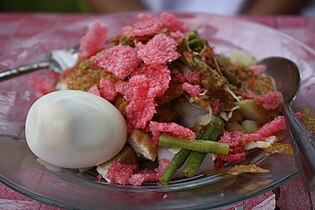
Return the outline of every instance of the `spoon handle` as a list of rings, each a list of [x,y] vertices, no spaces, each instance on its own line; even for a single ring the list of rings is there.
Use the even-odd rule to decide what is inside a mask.
[[[44,60],[42,61],[41,61],[29,64],[24,65],[19,67],[6,70],[0,72],[0,81],[3,81],[11,78],[17,76],[30,72],[40,69],[46,68],[50,67],[51,64],[48,61]]]
[[[295,154],[296,163],[298,167],[302,173],[305,183],[309,190],[314,188],[315,182],[315,136],[310,133],[307,129],[291,110],[287,102],[284,109],[284,115],[292,137],[292,142]]]

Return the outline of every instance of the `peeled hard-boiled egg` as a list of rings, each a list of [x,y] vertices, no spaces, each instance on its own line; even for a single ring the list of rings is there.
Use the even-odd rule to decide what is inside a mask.
[[[126,122],[120,112],[110,103],[104,99],[93,94],[81,91],[71,90],[64,90],[50,93],[40,98],[33,104],[28,113],[25,128],[26,140],[29,147],[33,153],[41,159],[49,163],[60,167],[71,168],[85,168],[95,166],[104,163],[112,158],[121,151],[126,142],[127,134]]]

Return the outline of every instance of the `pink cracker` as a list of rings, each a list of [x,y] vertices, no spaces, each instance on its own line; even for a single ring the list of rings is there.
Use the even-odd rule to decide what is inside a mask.
[[[188,83],[193,84],[200,84],[201,82],[200,75],[201,77],[200,72],[195,72],[185,71],[183,74],[185,77]]]
[[[167,168],[171,161],[170,160],[165,158],[161,158],[159,161],[159,165],[158,168],[157,168],[154,170],[157,174],[159,178],[163,175],[164,172]]]
[[[106,175],[106,178],[111,181],[110,182],[124,185],[129,184],[129,180],[132,175],[136,172],[137,168],[138,167],[134,164],[122,164],[122,163],[115,161],[117,162],[112,163]]]
[[[127,123],[127,131],[128,135],[130,135],[134,128],[131,124],[127,122],[126,125]]]
[[[35,88],[40,88],[42,84],[42,83],[46,83],[47,78],[42,76],[36,75],[32,76],[31,75],[29,82],[28,80],[28,85],[29,83],[30,87]]]
[[[154,64],[150,65],[144,65],[137,70],[134,74],[135,75],[144,75],[148,78],[152,80],[151,85],[152,86],[150,91],[154,97],[161,96],[165,93],[169,86],[169,82],[171,81],[170,72],[166,65],[158,64]]]
[[[260,135],[259,133],[254,133],[246,134],[239,131],[227,132],[229,131],[224,131],[224,134],[220,138],[218,141],[220,142],[229,144],[232,147],[239,146],[242,142],[247,141],[261,141],[265,140],[265,137]]]
[[[130,179],[130,184],[135,185],[140,185],[144,183],[145,182],[151,182],[158,181],[168,166],[170,162],[170,160],[164,158],[159,161],[159,165],[156,169],[152,170],[145,169],[145,170],[139,172],[132,175]]]
[[[275,118],[275,119],[268,123],[264,125],[255,132],[261,135],[261,136],[268,137],[273,135],[278,132],[286,129],[286,125],[285,120],[283,116],[279,116]]]
[[[127,26],[122,29],[127,35],[129,37],[135,37],[148,36],[152,36],[156,34],[163,29],[163,24],[158,18],[145,14],[139,14],[138,17],[140,20],[131,26]]]
[[[215,99],[212,104],[212,107],[211,107],[214,114],[215,114],[219,113],[220,109],[220,100],[219,99]]]
[[[122,96],[123,94],[124,99],[128,101],[131,101],[133,97],[133,90],[129,82],[127,82],[120,81],[116,83],[115,87],[117,92],[121,94]]]
[[[59,80],[60,76],[60,73],[55,72],[53,71],[49,71],[48,74],[48,78],[49,78],[55,81]]]
[[[125,96],[127,97],[125,99],[128,101],[140,99],[144,99],[149,97],[149,94],[148,94],[152,86],[152,80],[150,79],[146,76],[142,74],[138,74],[140,75],[135,75],[130,78],[129,81],[123,83],[119,83],[117,87],[119,92]],[[153,98],[152,96],[149,98]]]
[[[145,66],[137,70],[136,74],[131,77],[128,82],[118,83],[116,86],[117,91],[122,94],[125,99],[130,102],[126,108],[127,121],[134,127],[137,128],[146,129],[149,121],[150,121],[156,112],[156,108],[157,104],[153,100],[158,96],[163,95],[167,88],[170,80],[169,71],[166,67],[167,66],[159,65],[154,66]],[[157,72],[159,76],[154,77]]]
[[[33,88],[37,89],[37,91],[35,93],[35,97],[38,98],[51,92],[56,91],[55,84],[55,79],[53,78],[46,77],[42,76],[34,75],[36,76],[32,76],[29,81],[29,85]]]
[[[199,85],[192,85],[186,82],[182,84],[182,86],[183,90],[184,90],[192,96],[194,97],[198,97],[202,91],[202,90]]]
[[[88,31],[85,36],[82,37],[80,41],[79,56],[81,59],[89,57],[93,55],[103,48],[105,44],[107,38],[107,34],[108,30],[107,26],[102,26],[99,22],[95,22],[92,26]]]
[[[183,83],[187,81],[187,80],[183,73],[179,73],[174,76],[173,77],[172,82],[181,83]]]
[[[283,116],[278,116],[273,120],[267,123],[261,127],[256,131],[253,133],[246,134],[239,131],[235,131],[231,132],[225,131],[223,135],[219,140],[219,142],[226,143],[227,143],[232,147],[239,146],[242,142],[247,141],[264,141],[266,137],[269,137],[276,134],[278,132],[286,129],[286,125],[285,120]]]
[[[252,65],[254,66],[250,66],[249,69],[251,71],[256,75],[261,73],[265,71],[266,70],[266,66],[264,65]]]
[[[237,162],[244,160],[246,156],[247,155],[245,151],[243,151],[243,152],[235,154],[229,154],[225,155],[221,154],[217,155],[217,158],[223,161],[228,162],[234,163]]]
[[[179,41],[180,39],[185,37],[185,34],[178,30],[178,31],[173,32],[173,30],[170,34],[170,37],[174,39],[175,41]]]
[[[113,74],[121,79],[124,79],[132,73],[137,67],[140,61],[141,60],[137,58],[137,53],[135,49],[128,46],[123,45],[119,45],[108,49],[106,49],[102,51],[96,55],[91,57],[90,59],[94,65],[95,65],[100,68],[103,68],[104,70]]]
[[[229,144],[231,148],[232,147],[239,146],[240,144],[243,140],[241,137],[242,137],[241,132],[232,132],[224,131],[224,134],[222,135],[218,141],[220,142]]]
[[[134,100],[129,103],[126,109],[127,121],[135,128],[145,129],[150,121],[153,117],[156,112],[156,108],[157,104],[152,100],[148,99],[144,99],[139,101]]]
[[[133,174],[130,178],[129,181],[129,183],[135,186],[138,186],[145,182],[153,182],[158,180],[157,174],[153,171],[149,170],[145,170],[138,173]]]
[[[165,27],[171,31],[178,31],[178,30],[184,33],[189,31],[189,27],[182,21],[172,14],[168,12],[163,12],[160,14],[160,18]]]
[[[54,85],[50,83],[43,83],[43,85],[40,89],[40,90],[35,93],[35,97],[38,98],[39,98],[44,95],[45,95],[54,91],[56,91],[56,89]]]
[[[176,51],[177,47],[177,44],[175,40],[171,38],[164,34],[157,34],[145,45],[140,42],[136,46],[138,50],[137,53],[138,57],[144,61],[144,63],[149,64],[166,64],[173,61],[177,59],[181,55]]]
[[[266,95],[262,96],[258,96],[253,94],[254,93],[244,93],[243,96],[245,98],[253,99],[261,103],[262,103],[263,108],[267,109],[265,110],[270,110],[275,109],[280,106],[283,102],[283,97],[281,92],[277,91],[269,91]]]
[[[228,162],[237,162],[244,159],[246,157],[246,153],[243,148],[242,143],[246,141],[263,141],[266,139],[257,133],[245,134],[239,131],[230,132],[226,131],[225,130],[223,136],[220,137],[219,142],[229,144],[230,148],[230,150],[229,154],[225,155],[218,155],[218,159]]]
[[[115,83],[111,81],[104,78],[100,80],[99,89],[100,89],[100,93],[101,97],[102,97],[107,100],[111,102],[113,102],[115,100],[117,93],[116,86],[115,88]]]
[[[169,160],[165,159],[161,159],[159,163],[159,165],[156,169],[152,170],[144,169],[146,170],[138,171],[137,165],[133,164],[125,164],[118,162],[114,162],[110,167],[106,175],[106,178],[110,180],[110,182],[115,183],[126,185],[127,184],[135,185],[135,186],[143,184],[145,182],[151,182],[158,181],[166,169],[170,162]]]
[[[88,92],[98,96],[102,96],[101,95],[99,88],[98,89],[97,85],[93,85],[88,91]]]
[[[97,180],[100,181],[101,181],[103,177],[100,173],[97,177]]]
[[[243,138],[245,137],[243,133],[237,131],[233,132],[224,131],[224,132],[223,136],[219,139],[219,142],[225,143],[229,144],[230,148],[230,150],[229,154],[225,155],[219,155],[216,157],[220,160],[227,162],[237,162],[242,160],[246,157],[246,153],[241,145],[244,140]],[[260,135],[259,138],[260,139],[261,139]]]
[[[170,133],[170,134],[180,138],[188,138],[192,140],[195,139],[195,133],[190,129],[182,126],[173,122],[167,123],[166,123],[151,121],[149,124],[150,130],[152,134],[153,135],[152,140],[155,144],[158,144],[159,138],[161,132],[166,133]]]
[[[153,16],[146,13],[139,13],[137,16],[138,19],[143,21],[152,19],[153,17]]]
[[[131,77],[128,82],[119,82],[116,86],[117,91],[122,94],[127,101],[136,100],[149,99],[154,99],[161,88],[156,84],[155,84],[154,80],[148,78],[146,75],[142,74],[138,74]]]
[[[150,129],[152,136],[152,142],[157,145],[159,144],[159,142],[160,132],[153,129],[151,129],[151,126],[152,120],[149,124]]]
[[[230,132],[226,131],[224,133],[219,140],[219,142],[226,143],[230,145],[230,154],[226,155],[218,155],[218,159],[219,158],[224,161],[231,162],[236,162],[242,160],[244,155],[245,154],[243,150],[242,145],[243,142],[256,141],[265,141],[266,137],[269,137],[276,134],[278,132],[286,129],[286,125],[285,120],[283,116],[278,116],[272,121],[264,125],[259,129],[256,132],[248,134],[245,134],[239,131]],[[299,115],[298,112],[297,115]]]

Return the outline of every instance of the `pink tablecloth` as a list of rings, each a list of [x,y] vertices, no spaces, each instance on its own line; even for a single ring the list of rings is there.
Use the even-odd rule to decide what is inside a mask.
[[[85,20],[91,16],[85,15],[35,14],[6,14],[0,14],[0,40],[1,46],[0,51],[0,55],[8,49],[29,37],[53,27]],[[274,209],[276,204],[281,209],[315,209],[315,191],[310,193],[306,191],[300,177],[297,177],[279,188],[274,192],[268,192],[264,194],[234,205],[227,209],[233,209],[240,206],[244,209]],[[261,16],[256,17],[242,16],[236,18],[244,19],[260,23],[280,30],[294,37],[315,50],[315,18],[294,17]],[[31,199],[20,194],[1,184],[0,185],[0,209],[58,209],[58,208],[46,205]]]

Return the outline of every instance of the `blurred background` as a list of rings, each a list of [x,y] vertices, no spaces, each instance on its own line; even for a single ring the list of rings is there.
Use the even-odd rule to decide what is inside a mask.
[[[0,0],[0,12],[30,12],[77,13],[108,13],[124,11],[141,10],[161,11],[162,10],[200,12],[206,12],[215,14],[226,15],[248,14],[255,15],[292,15],[315,16],[315,0]]]

